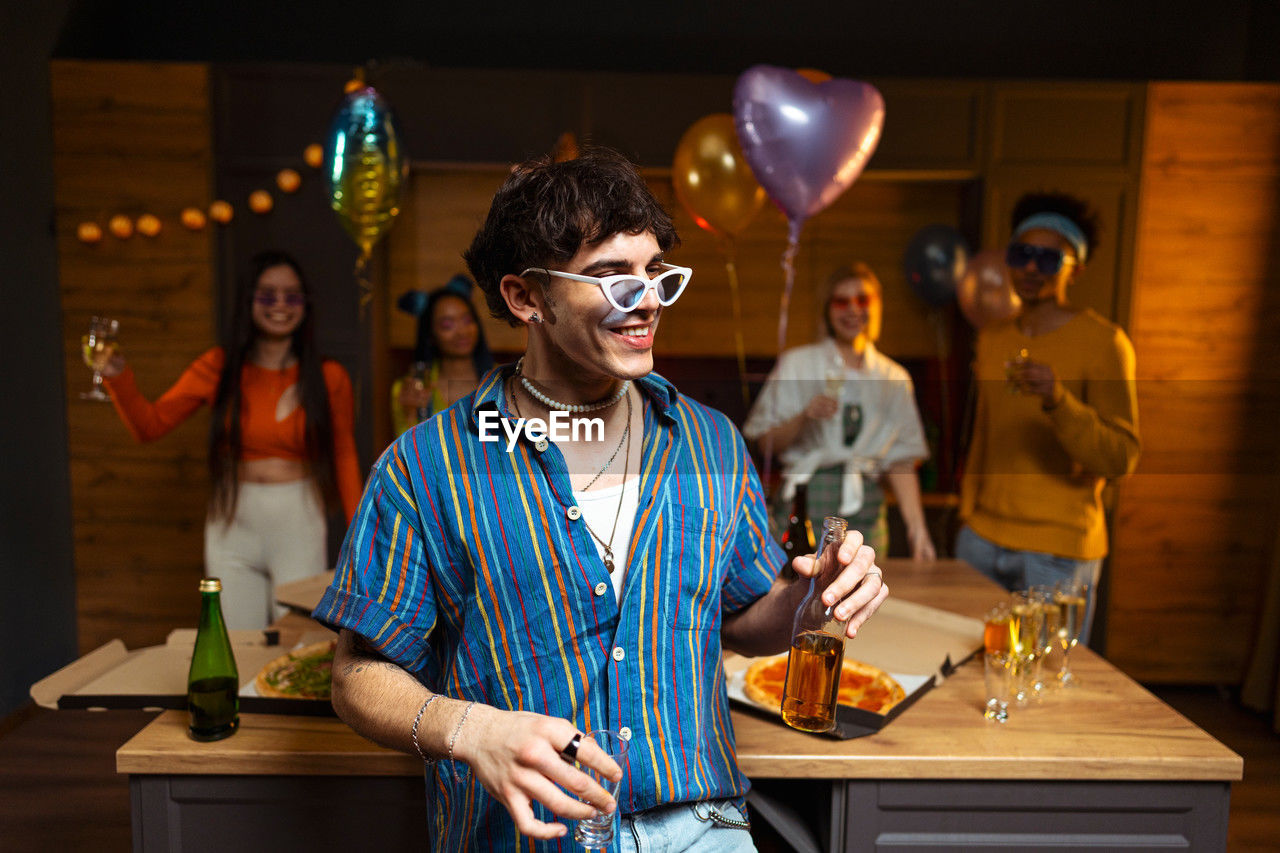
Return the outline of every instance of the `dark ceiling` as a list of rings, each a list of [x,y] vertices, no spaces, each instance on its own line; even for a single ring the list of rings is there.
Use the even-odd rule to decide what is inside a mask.
[[[1068,3],[1043,0],[848,0],[842,3],[775,0],[768,2],[537,3],[395,0],[288,2],[136,0],[127,3],[84,0],[73,2],[55,55],[63,57],[208,61],[275,61],[412,64],[433,66],[710,73],[736,73],[756,63],[819,68],[840,76],[1253,80],[1280,79],[1280,5],[1274,0],[1078,0]]]

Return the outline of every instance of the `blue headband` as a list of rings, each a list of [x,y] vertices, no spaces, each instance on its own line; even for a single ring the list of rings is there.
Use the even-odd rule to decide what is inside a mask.
[[[1061,214],[1050,212],[1040,212],[1027,217],[1014,230],[1013,237],[1016,238],[1030,230],[1039,228],[1053,231],[1065,239],[1074,248],[1078,261],[1083,264],[1087,260],[1088,242],[1082,229],[1072,220]]]

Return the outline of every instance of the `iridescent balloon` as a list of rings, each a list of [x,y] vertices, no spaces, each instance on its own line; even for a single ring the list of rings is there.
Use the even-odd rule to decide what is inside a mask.
[[[791,221],[793,234],[805,220],[829,206],[857,179],[878,144],[885,115],[884,99],[875,87],[865,82],[837,78],[815,83],[794,70],[758,64],[744,71],[736,82],[733,101],[735,126],[745,156],[760,184]]]
[[[400,210],[402,193],[408,178],[408,160],[402,148],[402,134],[394,114],[384,98],[373,87],[362,87],[347,94],[331,122],[326,140],[324,161],[322,165],[331,204],[343,227],[359,248],[361,260],[367,260],[376,244],[390,227]]]

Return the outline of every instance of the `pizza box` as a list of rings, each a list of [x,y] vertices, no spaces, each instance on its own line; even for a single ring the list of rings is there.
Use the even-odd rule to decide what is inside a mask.
[[[961,664],[983,647],[983,622],[920,604],[889,598],[859,631],[858,638],[846,640],[845,658],[862,661],[885,670],[899,682],[905,693],[904,699],[886,713],[882,714],[844,705],[837,705],[836,730],[827,734],[840,739],[861,737],[878,731],[900,715],[932,688],[942,683]],[[724,662],[729,698],[752,711],[780,718],[780,708],[764,706],[747,697],[743,688],[746,670],[757,659],[731,656]]]
[[[169,634],[164,644],[129,651],[120,639],[113,640],[35,683],[29,691],[33,699],[40,706],[53,709],[185,709],[187,677],[196,633],[195,629],[176,629]],[[257,673],[267,664],[289,650],[278,643],[278,631],[230,631],[232,646],[241,682],[240,711],[248,713],[282,713],[316,715],[334,715],[330,702],[267,698],[256,695],[253,685]],[[333,633],[324,629],[318,629],[300,639],[300,646],[332,637]]]
[[[275,597],[277,603],[308,616],[319,603],[334,577],[334,572],[330,570],[295,581],[278,585],[275,590]]]

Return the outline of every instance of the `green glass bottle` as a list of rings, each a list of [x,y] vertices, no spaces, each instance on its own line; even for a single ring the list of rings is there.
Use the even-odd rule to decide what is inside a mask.
[[[196,741],[214,741],[230,736],[238,729],[238,671],[220,604],[221,582],[216,577],[200,581],[201,614],[188,677],[188,704],[190,715],[189,733]]]

